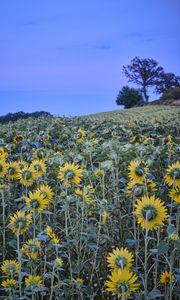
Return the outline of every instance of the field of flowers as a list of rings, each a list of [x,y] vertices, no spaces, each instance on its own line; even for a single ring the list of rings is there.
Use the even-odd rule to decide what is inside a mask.
[[[151,106],[76,118],[54,118],[50,116],[18,121],[0,126],[0,199],[1,203],[0,234],[0,273],[1,277],[0,288],[0,299],[25,299],[40,300],[65,299],[74,300],[126,299],[147,300],[154,299],[179,300],[180,260],[180,237],[178,233],[180,224],[180,183],[179,132],[180,107]]]

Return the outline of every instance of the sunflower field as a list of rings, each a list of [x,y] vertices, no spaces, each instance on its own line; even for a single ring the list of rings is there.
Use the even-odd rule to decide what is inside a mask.
[[[151,106],[145,107],[75,118],[66,118],[47,116],[11,122],[0,127],[0,199],[1,203],[0,220],[0,299],[65,300],[76,300],[125,299],[148,300],[153,299],[178,300],[180,292],[180,238],[179,234],[180,220],[180,169],[179,148],[179,123],[180,111],[179,107]]]

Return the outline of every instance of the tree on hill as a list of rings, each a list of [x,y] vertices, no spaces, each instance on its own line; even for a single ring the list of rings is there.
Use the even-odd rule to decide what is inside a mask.
[[[138,86],[140,87],[140,89],[144,96],[145,101],[148,102],[149,97],[147,93],[147,88],[149,87],[156,86],[157,82],[161,76],[164,72],[163,68],[157,64],[159,63],[154,60],[148,58],[142,59],[138,57],[135,57],[128,66],[123,66],[123,72],[128,79],[128,81],[134,83]]]
[[[180,87],[180,76],[177,76],[173,73],[162,73],[160,77],[157,81],[155,90],[156,90],[157,93],[163,93],[167,91],[175,88]]]
[[[127,86],[124,86],[120,92],[118,93],[116,101],[117,105],[124,105],[125,108],[130,108],[134,106],[143,102],[143,97],[141,91],[137,89],[131,88]]]

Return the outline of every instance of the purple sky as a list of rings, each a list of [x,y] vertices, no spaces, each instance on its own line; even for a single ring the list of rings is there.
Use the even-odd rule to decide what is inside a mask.
[[[21,110],[28,112],[39,110],[45,110],[57,115],[79,115],[116,109],[119,107],[114,103],[119,89],[128,82],[122,74],[122,66],[128,64],[135,56],[155,58],[166,71],[180,75],[180,20],[179,16],[180,6],[180,0],[64,0],[32,0],[28,1],[20,0],[7,0],[0,3],[0,97],[1,104],[0,109],[0,115]]]

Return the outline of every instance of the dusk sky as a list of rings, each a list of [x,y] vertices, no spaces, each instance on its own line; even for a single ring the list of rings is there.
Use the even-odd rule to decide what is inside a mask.
[[[118,91],[127,84],[127,80],[122,74],[122,66],[127,64],[136,56],[143,58],[149,57],[157,60],[166,72],[173,72],[180,76],[180,0],[28,0],[1,0],[0,6],[0,115],[21,110],[28,112],[44,110],[56,115],[72,116],[119,109],[115,102]]]

